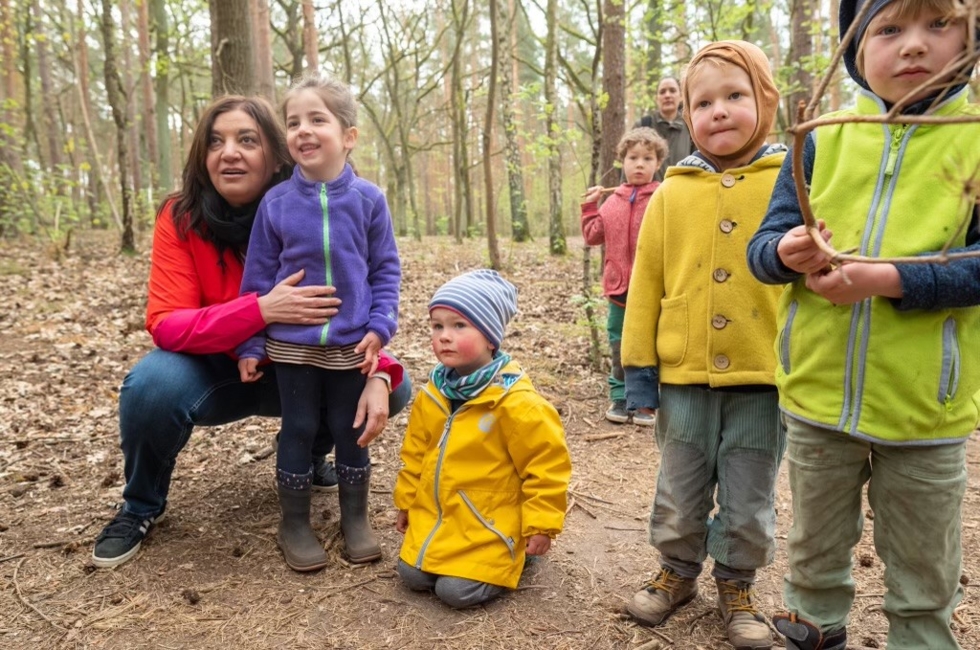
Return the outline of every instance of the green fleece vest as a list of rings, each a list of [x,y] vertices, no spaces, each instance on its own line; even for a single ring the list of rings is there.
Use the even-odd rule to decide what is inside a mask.
[[[939,444],[964,440],[980,421],[980,307],[899,312],[890,299],[875,297],[850,306],[835,306],[807,289],[803,277],[789,286],[780,299],[779,322],[784,325],[775,345],[779,361],[776,377],[783,409],[794,417],[876,442],[896,444]],[[965,245],[964,229],[971,216],[977,194],[964,196],[963,181],[980,168],[980,123],[952,125],[893,125],[851,123],[820,127],[815,131],[816,153],[809,197],[815,215],[827,221],[836,249],[877,257],[914,255],[939,250],[952,238],[954,248]],[[936,110],[937,115],[980,115],[980,106],[969,105],[963,92]],[[883,107],[875,96],[862,92],[856,108],[833,115],[881,115]]]

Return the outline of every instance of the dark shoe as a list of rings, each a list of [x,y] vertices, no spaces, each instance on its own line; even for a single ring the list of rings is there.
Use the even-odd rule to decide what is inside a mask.
[[[663,567],[657,577],[650,581],[645,587],[635,594],[631,602],[627,607],[628,613],[639,623],[650,626],[657,626],[661,624],[675,612],[695,598],[698,592],[697,579],[683,578],[668,568]]]
[[[312,490],[322,492],[336,492],[338,489],[338,482],[334,462],[324,457],[313,459],[313,467]]]
[[[719,612],[724,622],[729,641],[737,650],[769,650],[772,646],[772,636],[766,620],[758,611],[753,602],[752,584],[744,582],[720,580],[716,580],[718,592],[718,602]]]
[[[353,468],[338,464],[340,519],[341,528],[345,541],[348,560],[354,564],[361,564],[375,561],[381,558],[382,554],[378,540],[370,524],[368,509],[370,466],[363,468]]]
[[[793,613],[775,615],[772,620],[777,631],[786,637],[786,650],[846,650],[846,628],[825,632],[821,632],[817,626],[809,621],[800,618]]]
[[[605,419],[611,422],[620,424],[629,422],[630,416],[626,408],[626,400],[614,400],[605,414]]]
[[[97,538],[92,554],[92,562],[96,567],[109,568],[121,565],[136,555],[140,548],[143,540],[155,524],[163,520],[164,516],[164,510],[152,517],[142,517],[120,510],[114,518],[103,530]]]
[[[655,425],[656,421],[656,415],[645,413],[638,411],[631,412],[631,420],[634,425],[640,426],[651,427]]]
[[[282,516],[277,535],[277,542],[289,567],[298,572],[314,571],[325,567],[327,563],[327,556],[310,523],[310,489],[298,490],[278,485],[278,494]]]

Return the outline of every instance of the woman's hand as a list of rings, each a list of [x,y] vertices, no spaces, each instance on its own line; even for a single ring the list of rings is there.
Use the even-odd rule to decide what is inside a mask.
[[[261,314],[266,324],[281,323],[312,325],[325,323],[338,312],[341,300],[332,296],[336,290],[333,286],[296,286],[305,275],[305,271],[301,269],[274,286],[269,293],[258,298],[258,302]]]
[[[407,530],[409,523],[408,512],[405,510],[399,510],[397,514],[396,519],[395,527],[398,532],[404,534]]]
[[[386,382],[380,378],[368,378],[358,403],[355,419],[352,425],[355,429],[367,420],[363,432],[356,442],[361,447],[365,447],[384,430],[387,423],[389,403],[389,394]]]

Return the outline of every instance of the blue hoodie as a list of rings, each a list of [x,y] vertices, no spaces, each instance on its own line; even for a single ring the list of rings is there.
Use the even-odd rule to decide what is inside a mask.
[[[324,325],[269,324],[264,333],[251,338],[236,350],[240,358],[265,358],[265,336],[284,342],[310,346],[339,347],[358,343],[370,331],[375,332],[386,345],[396,331],[401,271],[390,213],[384,196],[379,188],[354,174],[349,164],[339,176],[327,183],[306,181],[297,165],[291,178],[269,190],[259,205],[248,246],[241,292],[264,295],[285,278],[302,269],[306,272],[300,285],[331,285],[337,288],[336,296],[343,301],[338,313]]]

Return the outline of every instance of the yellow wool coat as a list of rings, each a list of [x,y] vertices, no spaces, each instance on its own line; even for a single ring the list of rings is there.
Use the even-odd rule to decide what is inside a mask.
[[[669,168],[667,178],[650,200],[642,223],[626,307],[621,353],[624,368],[658,368],[660,383],[682,385],[700,384],[720,387],[755,384],[774,384],[775,362],[776,306],[783,287],[762,284],[751,275],[746,261],[746,245],[764,218],[775,180],[785,156],[785,151],[760,158],[745,166],[714,173],[698,167],[678,166]]]
[[[469,579],[515,589],[523,571],[526,539],[535,533],[555,537],[563,528],[571,466],[562,424],[554,407],[538,394],[518,364],[510,361],[485,390],[452,413],[449,401],[429,382],[416,397],[401,449],[402,468],[396,480],[394,499],[397,509],[407,511],[409,524],[400,553],[400,560],[424,572]]]

